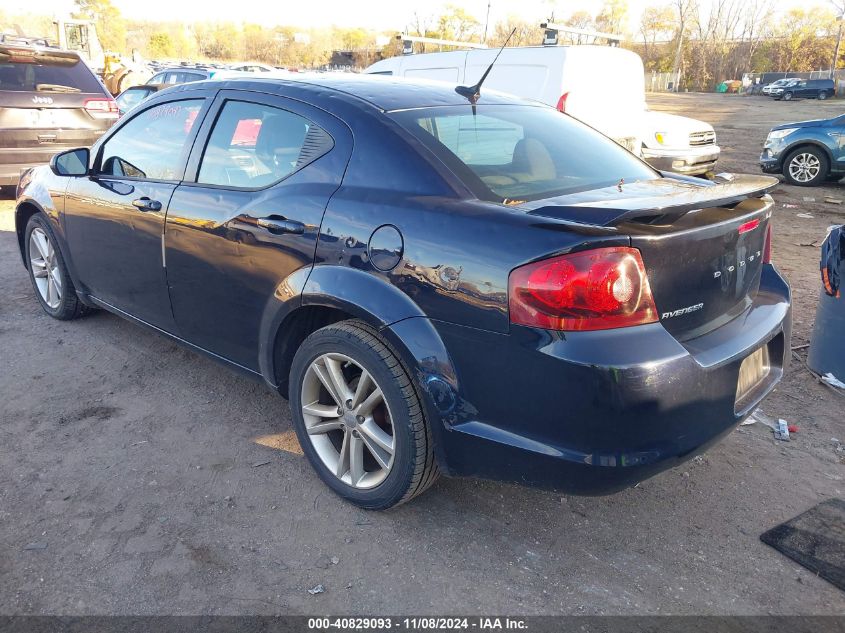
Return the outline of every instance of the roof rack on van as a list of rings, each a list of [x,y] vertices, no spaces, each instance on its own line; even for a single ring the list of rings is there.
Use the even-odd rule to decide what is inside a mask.
[[[485,45],[480,43],[465,42],[417,36],[405,34],[396,34],[396,39],[403,42],[403,55],[410,55],[414,53],[413,48],[413,43],[422,43],[433,44],[443,46],[452,46],[460,48],[483,49],[489,48]]]
[[[539,26],[545,30],[543,46],[554,46],[558,44],[558,34],[561,32],[584,36],[592,37],[596,39],[605,39],[610,46],[617,46],[626,38],[622,35],[577,28],[550,22],[543,22]]]

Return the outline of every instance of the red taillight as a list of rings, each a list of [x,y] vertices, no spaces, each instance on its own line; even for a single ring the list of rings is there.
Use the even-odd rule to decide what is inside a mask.
[[[568,91],[567,93],[562,94],[558,101],[557,106],[557,110],[565,114],[566,108],[566,103],[569,95]]]
[[[760,219],[756,219],[746,222],[739,226],[738,231],[739,234],[743,234],[751,231],[757,228],[760,223]]]
[[[658,316],[640,253],[636,249],[625,247],[609,247],[569,254],[525,265],[512,271],[509,280],[509,299],[510,321],[515,324],[558,330],[601,330],[657,322]]]
[[[771,264],[772,236],[772,227],[770,222],[766,229],[762,258],[763,263],[767,264]]]
[[[119,114],[119,109],[117,104],[114,99],[102,98],[97,98],[93,99],[87,99],[84,103],[84,107],[88,113],[97,118],[117,118]]]

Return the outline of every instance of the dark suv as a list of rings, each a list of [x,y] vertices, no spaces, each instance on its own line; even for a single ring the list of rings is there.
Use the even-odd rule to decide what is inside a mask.
[[[0,44],[0,186],[16,184],[24,168],[48,163],[52,155],[63,149],[91,145],[111,126],[118,116],[117,105],[97,78],[75,52],[37,46]]]
[[[773,88],[770,93],[776,100],[790,100],[794,98],[816,98],[822,100],[826,99],[835,95],[835,86],[833,80],[829,79],[797,79],[781,87]]]

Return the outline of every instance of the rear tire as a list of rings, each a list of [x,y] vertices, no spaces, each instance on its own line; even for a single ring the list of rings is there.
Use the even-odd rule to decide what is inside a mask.
[[[26,262],[35,294],[43,310],[50,316],[59,320],[70,320],[78,318],[92,311],[78,300],[75,288],[69,275],[55,235],[46,216],[40,212],[33,215],[28,221],[24,238]]]
[[[820,100],[826,100],[828,95],[826,91],[820,91],[818,98]]]
[[[829,173],[829,161],[823,151],[814,147],[801,147],[790,153],[784,161],[783,166],[783,175],[789,184],[800,186],[816,186],[822,183],[827,177]]]
[[[439,472],[434,458],[432,438],[419,397],[410,377],[397,357],[377,332],[361,321],[349,320],[327,326],[311,334],[297,350],[290,371],[290,402],[293,425],[304,453],[324,483],[342,498],[364,509],[381,510],[401,504],[424,492],[436,479]]]

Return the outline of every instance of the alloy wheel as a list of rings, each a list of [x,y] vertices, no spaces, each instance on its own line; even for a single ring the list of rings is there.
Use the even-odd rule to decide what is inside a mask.
[[[308,438],[320,459],[327,469],[343,482],[357,489],[374,488],[384,481],[393,466],[396,447],[393,420],[382,390],[370,373],[350,357],[337,353],[326,353],[313,360],[306,371],[301,390],[302,411]]]
[[[30,258],[30,267],[36,286],[43,301],[52,309],[57,309],[61,303],[62,295],[62,286],[61,275],[55,251],[51,242],[45,231],[41,227],[36,227],[31,231],[29,252]]]
[[[817,156],[810,153],[805,152],[796,155],[790,162],[788,167],[790,176],[796,181],[805,183],[813,180],[818,177],[821,167],[821,163]]]

